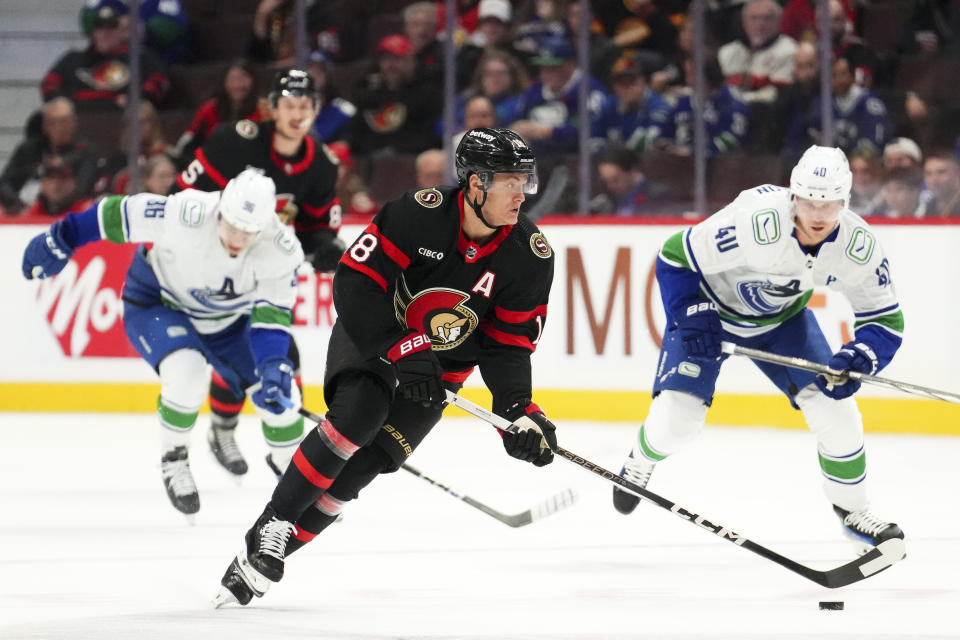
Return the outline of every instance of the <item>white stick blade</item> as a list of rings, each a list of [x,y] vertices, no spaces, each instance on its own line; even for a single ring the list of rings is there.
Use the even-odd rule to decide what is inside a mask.
[[[889,567],[904,558],[906,554],[904,540],[899,538],[894,538],[883,542],[875,548],[881,552],[881,556],[860,566],[860,570],[866,578],[867,577]]]

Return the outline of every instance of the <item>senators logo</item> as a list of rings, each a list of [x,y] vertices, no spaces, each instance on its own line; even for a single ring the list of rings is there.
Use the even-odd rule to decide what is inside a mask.
[[[98,90],[117,91],[127,86],[130,76],[130,71],[127,65],[114,59],[100,64],[92,69],[78,68],[75,73],[85,84]]]
[[[455,290],[439,288],[430,289],[420,292],[415,296],[410,293],[405,281],[401,275],[394,301],[397,319],[405,326],[423,331],[429,336],[434,350],[453,349],[465,341],[478,325],[478,319],[475,313],[464,304],[471,298],[468,294]]]
[[[370,129],[381,134],[394,132],[403,126],[407,120],[407,108],[405,104],[401,103],[391,103],[384,106],[378,111],[364,111],[363,114],[365,120]]]

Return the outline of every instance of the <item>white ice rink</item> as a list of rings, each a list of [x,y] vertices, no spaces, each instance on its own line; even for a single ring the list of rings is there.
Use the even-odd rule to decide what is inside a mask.
[[[665,638],[789,639],[793,638],[960,638],[960,438],[868,434],[869,478],[875,513],[900,523],[907,535],[907,559],[883,573],[841,590],[828,590],[651,505],[641,505],[630,518],[615,513],[610,504],[610,484],[561,459],[542,470],[507,458],[494,431],[472,418],[446,419],[410,460],[424,472],[501,511],[516,513],[569,486],[579,491],[580,501],[569,509],[520,529],[510,528],[403,471],[378,479],[345,513],[345,519],[289,559],[284,580],[246,608],[212,609],[210,602],[222,574],[269,495],[273,484],[253,417],[244,417],[239,438],[252,470],[238,487],[205,450],[206,415],[199,420],[190,457],[203,502],[194,527],[169,506],[161,485],[156,421],[149,415],[0,414],[0,639],[17,639],[370,639],[535,638],[568,639]],[[822,493],[813,438],[807,431],[708,427],[698,442],[657,469],[649,489],[782,554],[821,570],[837,566],[855,557]],[[599,464],[617,470],[635,434],[635,425],[559,424],[561,445]],[[818,611],[820,600],[844,600],[844,611]]]

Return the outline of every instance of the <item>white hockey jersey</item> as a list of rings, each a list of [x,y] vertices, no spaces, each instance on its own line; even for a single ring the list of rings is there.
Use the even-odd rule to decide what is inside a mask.
[[[304,258],[301,246],[292,231],[275,217],[248,248],[233,258],[219,240],[217,209],[220,193],[189,190],[167,197],[146,193],[123,197],[108,197],[99,204],[97,211],[101,237],[117,243],[134,242],[153,243],[146,258],[159,282],[164,303],[185,313],[199,333],[209,334],[222,330],[243,314],[251,314],[251,326],[287,330],[296,298],[297,270]]]
[[[840,291],[849,299],[855,313],[857,331],[869,325],[890,333],[898,345],[902,335],[903,320],[890,274],[889,263],[868,223],[847,208],[840,213],[838,227],[821,245],[816,255],[809,254],[801,246],[795,235],[789,190],[776,186],[764,185],[744,191],[730,204],[699,224],[668,239],[661,250],[660,259],[672,266],[690,269],[699,274],[701,293],[717,304],[724,329],[736,335],[747,337],[767,332],[802,311],[817,286],[827,286]]]

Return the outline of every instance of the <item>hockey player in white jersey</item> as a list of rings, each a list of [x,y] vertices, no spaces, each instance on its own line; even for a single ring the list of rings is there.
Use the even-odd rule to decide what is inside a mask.
[[[745,190],[729,205],[695,226],[668,238],[659,253],[656,270],[668,322],[655,379],[652,405],[622,470],[623,477],[646,487],[655,465],[690,442],[702,429],[723,360],[721,341],[826,363],[832,368],[874,374],[889,363],[902,342],[903,319],[891,279],[889,263],[868,223],[848,209],[852,178],[845,155],[837,148],[810,146],[792,172],[789,189],[768,185]],[[846,378],[829,380],[815,374],[778,365],[755,362],[801,413],[816,436],[825,492],[846,533],[863,549],[904,534],[896,524],[884,521],[869,511],[862,419],[853,396],[861,384]],[[827,286],[846,295],[855,311],[855,338],[833,354],[807,303],[815,286]],[[640,499],[614,488],[613,506],[624,515],[632,512]]]
[[[169,498],[176,509],[188,515],[199,511],[199,495],[189,468],[188,447],[191,433],[209,383],[208,362],[217,369],[235,392],[252,396],[274,464],[284,470],[303,436],[303,419],[295,409],[285,409],[277,400],[281,395],[300,405],[298,388],[291,384],[292,366],[286,356],[296,288],[296,270],[305,258],[296,236],[275,216],[275,183],[255,170],[246,170],[227,183],[222,192],[186,191],[167,197],[147,193],[109,197],[85,211],[70,214],[30,241],[24,253],[22,268],[26,278],[45,278],[59,273],[79,246],[103,239],[118,243],[153,243],[139,248],[129,269],[123,291],[125,332],[134,347],[159,375],[161,386],[157,412],[161,427],[162,477]]]

